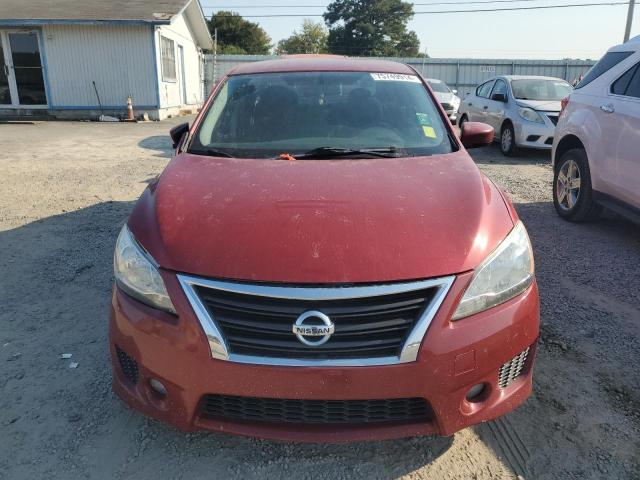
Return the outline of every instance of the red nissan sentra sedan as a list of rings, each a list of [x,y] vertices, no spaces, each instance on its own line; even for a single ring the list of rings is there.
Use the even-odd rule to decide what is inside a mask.
[[[467,122],[459,139],[427,85],[412,67],[392,62],[322,57],[289,58],[239,66],[221,81],[192,127],[184,125],[172,129],[177,154],[157,181],[146,189],[117,240],[110,332],[114,390],[131,407],[184,430],[204,429],[281,440],[335,442],[453,433],[465,427],[503,415],[520,405],[531,393],[535,348],[539,332],[539,301],[529,236],[508,199],[475,165],[465,149],[490,143],[494,134],[490,126]]]

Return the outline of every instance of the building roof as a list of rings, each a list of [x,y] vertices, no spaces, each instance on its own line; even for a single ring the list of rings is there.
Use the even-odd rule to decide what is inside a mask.
[[[191,25],[198,44],[203,48],[212,49],[212,42],[204,15],[198,0],[0,0],[0,26],[31,26],[47,24],[87,24],[94,25],[118,23],[123,24],[169,25],[177,15],[184,13]]]
[[[1,0],[0,5],[0,19],[5,20],[76,20],[95,21],[116,20],[141,21],[155,23],[167,23],[174,16],[184,9],[189,0],[57,0]]]
[[[319,71],[360,71],[382,73],[392,73],[410,75],[416,75],[415,71],[407,65],[400,63],[386,60],[358,59],[336,56],[311,56],[298,55],[296,56],[284,56],[277,59],[243,64],[230,71],[228,75],[254,74],[261,73]]]

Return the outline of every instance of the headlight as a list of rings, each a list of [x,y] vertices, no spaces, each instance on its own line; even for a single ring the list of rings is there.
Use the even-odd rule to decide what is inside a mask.
[[[457,320],[488,309],[505,302],[520,294],[530,286],[534,277],[534,263],[531,244],[526,230],[523,223],[519,222],[502,242],[476,270],[474,276],[462,298],[452,320]]]
[[[518,110],[519,116],[524,119],[533,122],[540,123],[544,123],[543,119],[539,113],[532,109],[527,107],[523,107]]]
[[[122,229],[117,240],[114,257],[114,271],[116,282],[121,289],[134,298],[152,307],[175,313],[174,307],[169,297],[155,261],[151,257],[137,242],[126,225]]]

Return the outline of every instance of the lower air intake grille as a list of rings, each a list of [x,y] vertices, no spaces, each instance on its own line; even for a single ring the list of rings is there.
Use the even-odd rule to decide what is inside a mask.
[[[132,383],[137,384],[139,375],[138,366],[137,362],[131,357],[123,351],[118,347],[116,345],[116,351],[121,370],[126,379]]]
[[[413,398],[378,400],[307,400],[275,399],[214,395],[208,395],[203,398],[201,413],[204,417],[239,421],[310,424],[366,424],[390,422],[412,422],[429,421],[432,417],[430,407],[423,398]]]
[[[499,388],[505,388],[511,384],[520,374],[526,361],[530,349],[528,347],[527,349],[502,366],[499,371]]]

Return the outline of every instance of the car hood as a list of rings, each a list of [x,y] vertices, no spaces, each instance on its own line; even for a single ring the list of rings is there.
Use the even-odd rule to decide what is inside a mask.
[[[163,268],[206,277],[271,282],[306,283],[352,283],[406,280],[441,276],[471,270],[480,264],[513,227],[513,219],[499,190],[483,176],[465,151],[446,155],[396,159],[370,159],[299,161],[214,158],[184,154],[177,156],[157,181],[146,190],[130,217],[129,226],[135,237]]]
[[[561,108],[561,101],[546,101],[526,100],[522,100],[518,99],[517,104],[524,107],[528,107],[533,109],[539,111],[560,112]]]
[[[434,92],[434,94],[439,103],[455,103],[456,98],[457,99],[456,95],[451,92],[449,93],[438,92]]]

